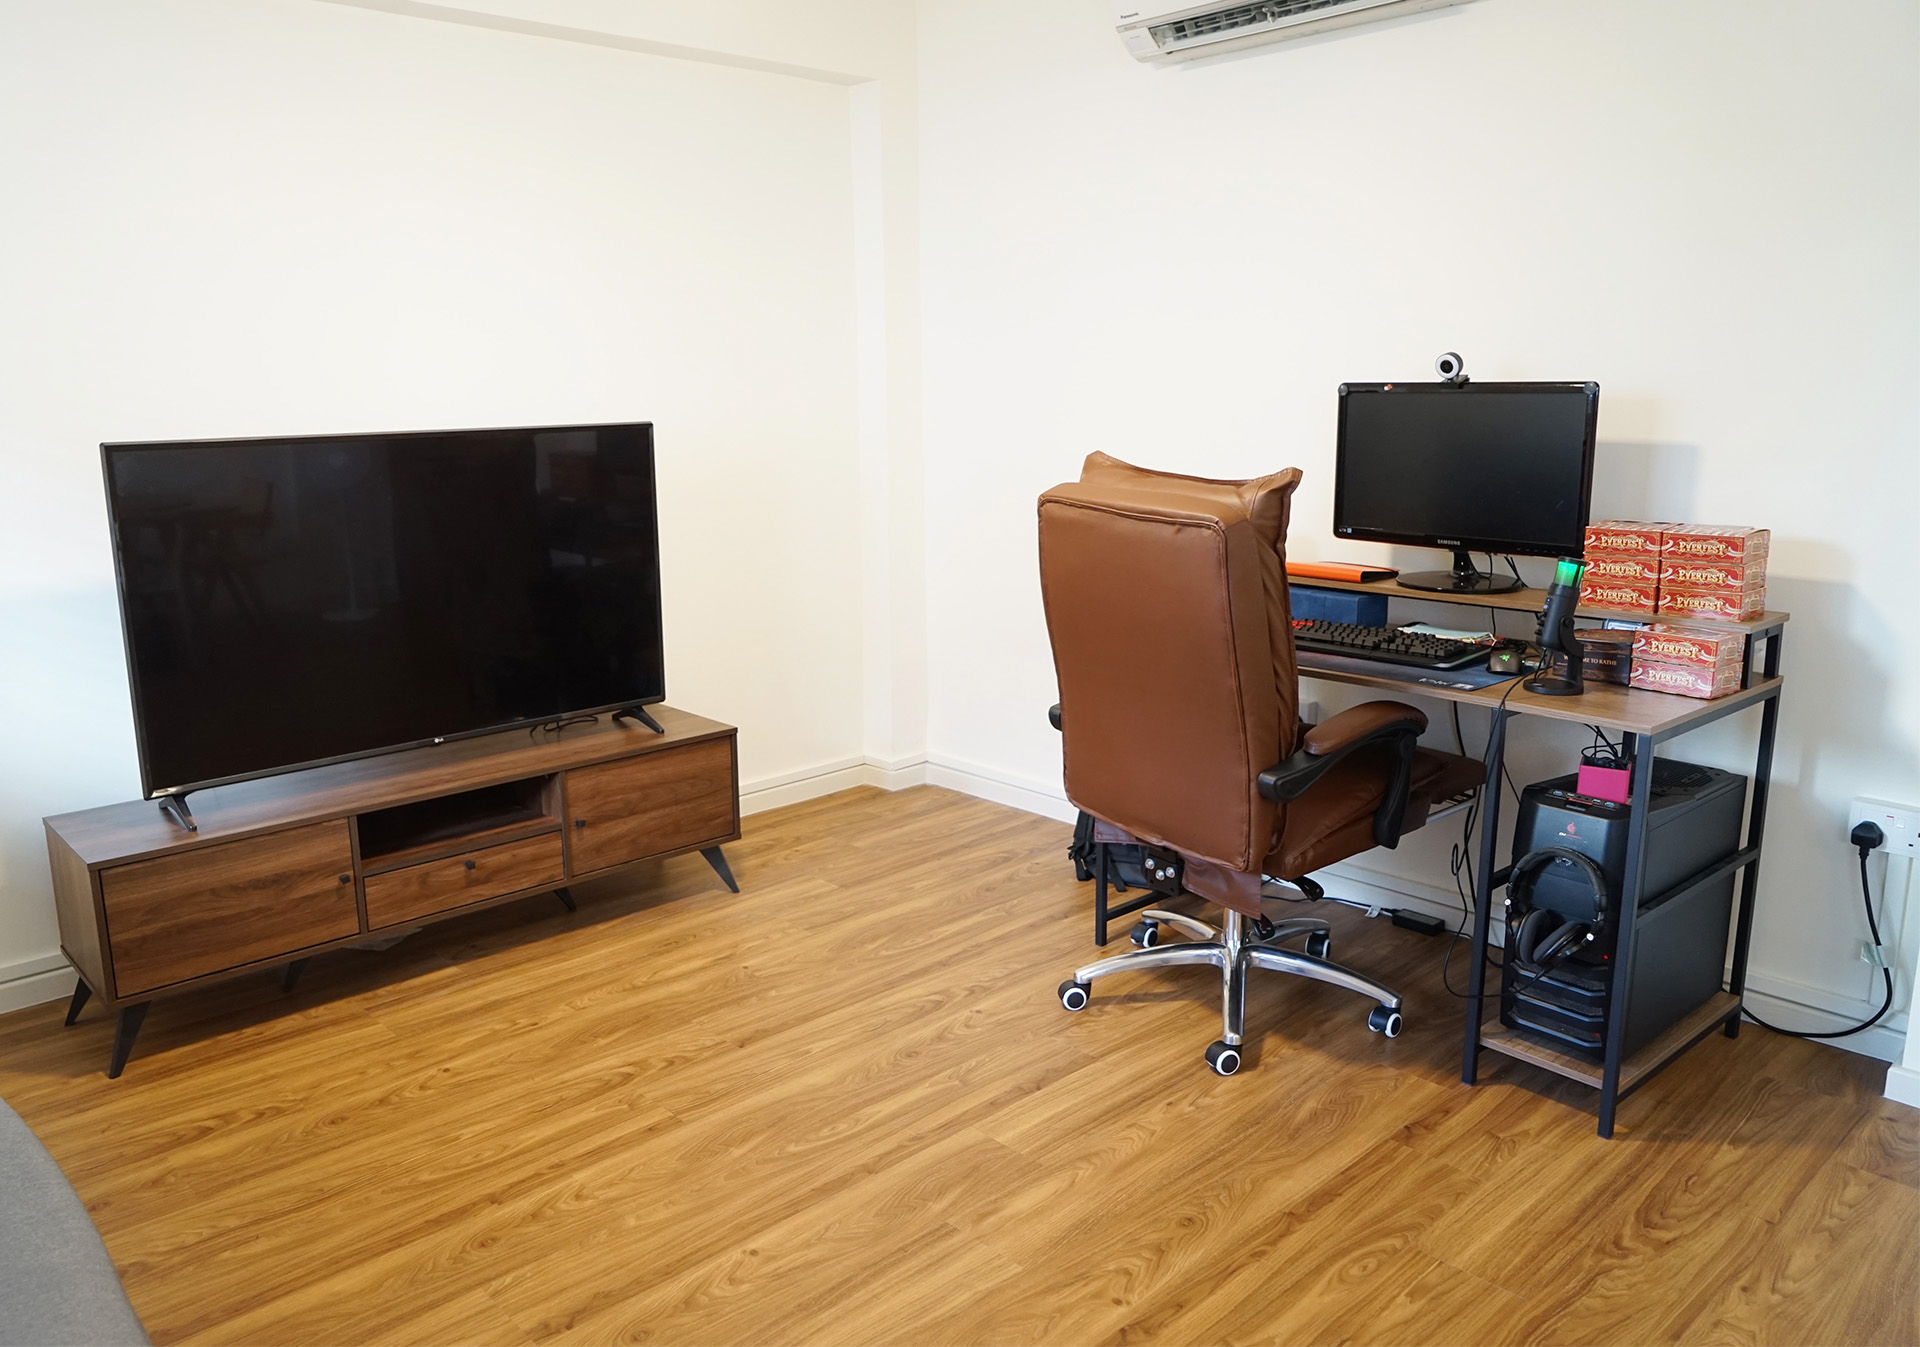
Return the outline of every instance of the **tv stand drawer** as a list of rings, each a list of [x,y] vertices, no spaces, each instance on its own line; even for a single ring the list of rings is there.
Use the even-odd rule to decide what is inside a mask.
[[[556,832],[477,850],[367,877],[364,882],[368,928],[375,929],[427,917],[458,907],[545,885],[560,887],[565,881],[562,840]]]

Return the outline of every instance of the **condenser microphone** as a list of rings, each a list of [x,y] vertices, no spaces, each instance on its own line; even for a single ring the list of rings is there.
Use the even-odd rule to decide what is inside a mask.
[[[1585,562],[1562,558],[1557,562],[1555,577],[1539,616],[1536,643],[1541,652],[1542,668],[1521,685],[1526,691],[1549,696],[1581,694],[1584,690],[1583,648],[1574,628],[1574,615],[1579,601],[1579,581]],[[1554,652],[1566,655],[1565,674],[1554,672]]]

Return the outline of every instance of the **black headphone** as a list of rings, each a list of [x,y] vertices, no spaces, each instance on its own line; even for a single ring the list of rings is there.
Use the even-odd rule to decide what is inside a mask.
[[[1511,952],[1522,963],[1539,969],[1568,958],[1580,945],[1594,939],[1607,922],[1610,899],[1607,877],[1591,858],[1567,847],[1551,846],[1534,849],[1513,864],[1508,880],[1508,901],[1512,907],[1528,909],[1512,935]],[[1584,874],[1592,893],[1594,910],[1591,920],[1568,919],[1551,910],[1529,906],[1536,877],[1553,864],[1570,863]]]

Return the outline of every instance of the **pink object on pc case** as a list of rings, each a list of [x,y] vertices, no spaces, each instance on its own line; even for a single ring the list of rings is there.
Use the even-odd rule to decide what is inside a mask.
[[[1626,769],[1606,768],[1582,765],[1578,769],[1576,790],[1578,794],[1592,798],[1623,804],[1630,803],[1630,771]]]

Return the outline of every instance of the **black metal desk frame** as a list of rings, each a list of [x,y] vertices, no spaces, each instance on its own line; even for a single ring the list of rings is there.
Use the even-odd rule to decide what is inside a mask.
[[[1731,1039],[1739,1032],[1779,709],[1780,683],[1773,681],[1760,702],[1762,713],[1744,844],[1740,850],[1647,903],[1649,907],[1742,869],[1728,991],[1735,1001],[1724,1014],[1701,1026],[1625,1089],[1621,1088],[1626,1010],[1624,997],[1616,998],[1610,1013],[1601,1073],[1598,1136],[1612,1137],[1618,1101],[1718,1027]],[[1462,1081],[1476,1084],[1485,1012],[1487,959],[1493,890],[1505,886],[1508,868],[1495,870],[1507,720],[1518,712],[1497,708],[1490,731],[1488,787],[1483,792]],[[1636,915],[1641,905],[1653,773],[1650,769],[1633,772],[1630,821],[1620,906],[1620,926],[1612,976],[1615,987],[1628,988],[1636,949]],[[1634,762],[1651,764],[1658,745],[1755,705],[1743,698],[1712,710],[1670,731],[1630,735],[1630,752]],[[1746,644],[1742,687],[1754,686],[1757,648],[1765,643],[1759,676],[1772,681],[1779,675],[1783,623],[1749,632]]]
[[[1303,658],[1299,674],[1398,695],[1430,696],[1467,706],[1485,706],[1492,714],[1487,753],[1489,785],[1482,790],[1469,986],[1462,1064],[1462,1082],[1475,1085],[1482,1048],[1512,1056],[1599,1089],[1598,1134],[1611,1137],[1619,1100],[1718,1027],[1729,1037],[1737,1037],[1744,994],[1779,709],[1782,633],[1789,614],[1771,612],[1736,627],[1746,635],[1741,688],[1721,700],[1696,702],[1670,694],[1634,693],[1676,713],[1633,720],[1593,710],[1585,697],[1535,698],[1509,706],[1499,688],[1460,690],[1401,682],[1349,670],[1313,669]],[[1534,714],[1601,725],[1621,732],[1635,761],[1651,761],[1660,745],[1758,704],[1761,720],[1742,849],[1657,898],[1670,898],[1741,869],[1733,954],[1727,990],[1675,1030],[1624,1058],[1625,1000],[1610,1013],[1604,1057],[1600,1065],[1530,1046],[1516,1037],[1488,1039],[1487,1010],[1486,972],[1493,892],[1504,887],[1507,873],[1496,868],[1507,723],[1514,715]],[[1642,903],[1652,772],[1634,772],[1619,934],[1614,960],[1615,986],[1627,987],[1636,950],[1636,916]],[[1315,579],[1301,583],[1395,598],[1536,613],[1546,596],[1541,590],[1459,597],[1406,589],[1393,580],[1366,583]],[[1582,607],[1577,615],[1586,619],[1622,618],[1644,622],[1645,616]]]

